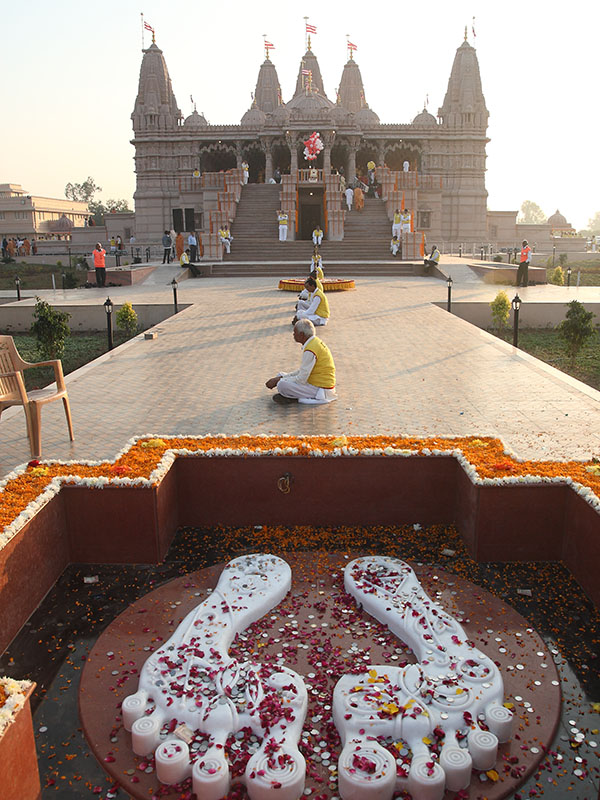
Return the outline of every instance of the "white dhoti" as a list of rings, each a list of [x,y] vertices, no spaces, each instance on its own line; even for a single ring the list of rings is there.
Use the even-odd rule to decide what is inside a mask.
[[[249,176],[249,172],[246,170],[244,170],[243,175],[243,183],[244,185],[248,184]]]
[[[225,238],[221,238],[221,242],[225,249],[228,254],[230,253],[231,242],[229,239]]]
[[[314,245],[318,245],[320,246],[322,242],[323,235],[322,233],[318,235],[313,233],[313,243]]]
[[[299,310],[296,315],[298,320],[303,319],[307,319],[311,321],[316,326],[322,326],[327,324],[328,319],[320,316],[316,314],[308,314],[306,310]]]
[[[287,225],[279,225],[279,241],[286,241],[287,239]]]
[[[397,223],[393,223],[392,228],[392,236],[396,236],[400,237],[401,231],[401,223],[399,222]]]
[[[402,234],[403,233],[410,233],[410,223],[403,223],[401,227]]]
[[[399,243],[397,244],[392,244],[390,248],[391,252],[393,256],[396,256],[399,250]]]
[[[300,403],[311,404],[322,404],[331,402],[337,399],[335,388],[329,389],[314,386],[309,383],[301,383],[297,382],[292,379],[281,378],[277,385],[277,390],[282,396],[290,398],[296,398]]]

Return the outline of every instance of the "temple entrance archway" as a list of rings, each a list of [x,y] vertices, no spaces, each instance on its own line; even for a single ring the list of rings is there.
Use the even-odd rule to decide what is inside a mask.
[[[356,174],[362,177],[366,177],[367,173],[367,162],[373,160],[377,165],[378,157],[377,147],[363,146],[356,152]]]
[[[265,173],[266,159],[265,154],[262,148],[259,144],[255,143],[244,147],[242,153],[249,166],[249,183],[265,183]]]
[[[324,230],[323,189],[318,187],[306,188],[300,188],[298,192],[298,228],[297,239],[306,240],[312,240],[312,231],[318,223]]]
[[[212,148],[209,147],[200,151],[201,163],[201,172],[217,172],[230,170],[236,167],[237,161],[235,151],[233,148],[224,147]]]
[[[290,150],[287,144],[282,144],[278,143],[273,145],[271,151],[274,171],[278,166],[282,174],[289,174],[290,170],[291,158]]]
[[[408,160],[411,172],[420,170],[421,164],[420,152],[417,148],[404,145],[394,145],[385,150],[385,163],[392,171],[402,171],[404,162]]]
[[[342,167],[344,172],[346,172],[349,155],[349,148],[347,145],[339,144],[334,144],[331,150],[331,165],[333,170],[339,172]]]

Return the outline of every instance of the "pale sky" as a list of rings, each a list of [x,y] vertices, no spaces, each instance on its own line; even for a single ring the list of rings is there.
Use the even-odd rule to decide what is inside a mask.
[[[597,92],[600,4],[579,0],[558,4],[528,0],[483,1],[435,0],[397,3],[357,0],[300,4],[271,0],[233,0],[220,4],[182,0],[107,0],[94,5],[76,0],[31,0],[4,4],[0,19],[1,51],[0,182],[20,183],[31,194],[63,197],[66,182],[81,182],[90,174],[104,190],[100,198],[131,198],[135,187],[131,121],[142,55],[140,11],[155,29],[157,45],[163,50],[178,105],[185,116],[192,112],[191,95],[210,123],[237,124],[250,105],[264,51],[262,33],[276,46],[271,56],[277,70],[285,102],[291,98],[304,45],[304,15],[318,29],[312,48],[319,61],[326,91],[333,101],[347,55],[345,34],[359,47],[355,57],[361,69],[367,101],[383,122],[409,123],[422,108],[427,95],[434,116],[443,101],[454,57],[468,25],[470,42],[477,50],[484,93],[490,116],[486,183],[490,210],[517,210],[525,199],[536,201],[548,216],[558,208],[576,228],[582,228],[599,208],[597,147],[600,133],[600,99]],[[474,16],[476,37],[470,32]]]

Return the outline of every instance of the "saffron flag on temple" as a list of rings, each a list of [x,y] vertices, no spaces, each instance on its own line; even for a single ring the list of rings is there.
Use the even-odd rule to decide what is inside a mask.
[[[315,34],[317,34],[317,30],[316,26],[306,23],[306,33]]]
[[[145,30],[151,31],[153,33],[155,32],[153,27],[149,25],[150,24],[146,21],[144,21],[144,26]]]
[[[275,49],[275,47],[271,42],[265,41],[264,44],[265,48],[268,49]]]
[[[475,17],[473,17],[472,20],[472,33],[474,38],[476,38],[475,23]]]
[[[350,50],[355,51],[357,50],[357,45],[353,44],[352,42],[348,41],[348,45],[347,45]]]

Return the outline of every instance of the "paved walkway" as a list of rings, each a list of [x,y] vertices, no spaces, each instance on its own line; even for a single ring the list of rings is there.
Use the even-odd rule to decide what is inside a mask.
[[[431,303],[446,301],[446,283],[432,278],[358,278],[356,291],[329,294],[333,318],[321,334],[333,352],[337,365],[339,401],[325,407],[276,406],[263,382],[280,370],[297,368],[301,348],[292,340],[293,293],[279,292],[271,278],[189,280],[179,283],[179,302],[193,305],[158,326],[159,338],[150,342],[139,337],[67,377],[77,441],[70,444],[61,404],[55,403],[43,409],[42,440],[44,458],[75,459],[111,458],[135,434],[272,433],[332,434],[497,435],[522,458],[586,458],[600,454],[600,395]],[[22,409],[9,409],[0,420],[0,476],[30,458]],[[172,293],[168,283],[179,270],[160,266],[148,282],[138,287],[110,287],[110,295],[114,302],[172,303]],[[453,299],[490,301],[501,287],[481,284],[463,262],[445,257],[444,265],[454,279]],[[537,286],[518,292],[526,302],[564,302],[573,298],[599,301],[600,290]],[[54,304],[96,304],[104,302],[106,290],[38,292]]]

